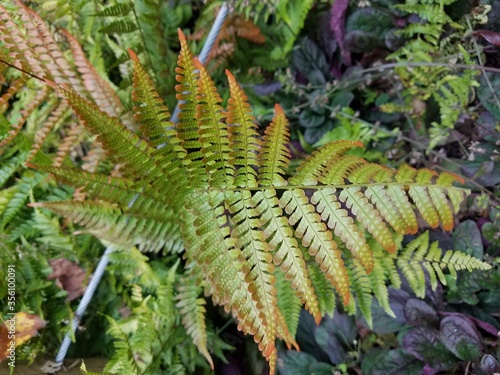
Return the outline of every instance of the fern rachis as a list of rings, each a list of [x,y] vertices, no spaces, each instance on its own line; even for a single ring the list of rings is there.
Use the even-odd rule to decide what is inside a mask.
[[[190,53],[183,33],[179,32],[181,47],[177,72],[178,98],[184,101],[179,124],[175,125],[168,121],[168,111],[156,93],[151,80],[135,54],[131,53],[134,66],[134,109],[142,134],[138,135],[72,90],[54,85],[89,131],[96,135],[112,161],[122,164],[123,177],[117,178],[77,170],[41,167],[65,182],[83,189],[88,195],[88,202],[63,201],[35,204],[53,210],[82,225],[102,239],[129,245],[139,244],[145,250],[179,251],[179,241],[166,241],[180,228],[188,270],[201,274],[201,284],[217,304],[222,305],[238,319],[240,329],[253,336],[274,372],[277,357],[276,338],[283,339],[289,347],[297,345],[289,331],[291,317],[284,314],[295,309],[280,309],[277,296],[281,295],[279,277],[289,282],[296,295],[318,322],[323,314],[333,312],[332,302],[314,286],[330,284],[345,305],[354,306],[351,294],[367,296],[372,279],[376,295],[383,299],[386,275],[391,273],[379,254],[395,254],[400,234],[417,232],[417,214],[432,227],[453,228],[453,216],[468,191],[451,186],[459,177],[446,173],[438,175],[426,168],[418,171],[405,165],[395,170],[367,162],[362,158],[346,154],[351,148],[361,146],[360,142],[338,141],[324,146],[305,159],[292,177],[285,175],[289,162],[287,119],[280,106],[276,105],[274,118],[261,140],[256,130],[246,97],[231,73],[227,73],[231,95],[226,111],[221,105],[221,99],[207,71]],[[194,340],[209,361],[203,320],[191,317],[185,319]],[[198,311],[204,312],[198,300],[191,295]],[[369,301],[359,306],[366,315]],[[482,262],[470,267],[486,267]]]

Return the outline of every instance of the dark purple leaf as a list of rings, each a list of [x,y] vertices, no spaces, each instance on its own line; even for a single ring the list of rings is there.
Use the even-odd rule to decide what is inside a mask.
[[[328,74],[329,66],[324,53],[311,38],[306,37],[301,39],[297,46],[292,53],[292,63],[298,73],[305,77],[313,84],[324,84],[326,80],[325,76]]]
[[[252,87],[257,95],[262,96],[270,95],[281,89],[282,85],[280,82],[267,82],[269,83],[260,84],[256,84]]]
[[[404,349],[413,355],[420,360],[427,362],[433,362],[434,356],[432,353],[434,347],[438,341],[438,331],[436,330],[423,327],[417,327],[408,331],[404,336],[402,341]]]
[[[457,315],[447,316],[441,321],[440,327],[439,339],[447,349],[451,351],[455,356],[462,360],[471,361],[478,359],[482,352],[481,340],[470,320]]]
[[[423,369],[422,371],[422,375],[434,375],[438,373],[439,371],[433,368],[428,364],[426,364]]]
[[[362,374],[367,375],[395,375],[399,374],[412,375],[421,375],[422,373],[423,363],[416,359],[411,355],[400,349],[390,350],[389,351],[376,349],[371,351],[363,357],[361,365]]]
[[[406,318],[404,312],[404,307],[407,301],[410,297],[410,294],[404,290],[400,289],[388,288],[389,299],[389,303],[392,310],[395,314],[398,321],[402,323],[407,323]]]
[[[373,323],[371,330],[378,334],[384,334],[396,332],[401,330],[406,323],[403,311],[403,304],[396,303],[390,299],[390,304],[392,308],[396,315],[396,319],[388,315],[383,308],[376,299],[374,299],[371,307]],[[368,325],[364,319],[360,321],[363,326],[368,327]]]
[[[471,220],[466,220],[458,225],[453,232],[453,241],[454,245],[453,249],[457,251],[461,251],[466,253],[479,259],[483,259],[483,252],[484,252],[481,233],[475,222]]]
[[[493,356],[489,354],[485,354],[481,359],[480,365],[480,369],[486,373],[487,374],[492,374],[500,372],[500,364]]]
[[[456,316],[461,317],[465,319],[467,319],[474,323],[474,325],[478,328],[482,329],[484,332],[488,333],[497,338],[500,337],[500,332],[496,327],[489,323],[472,316],[466,315],[460,313],[450,312],[442,312],[439,314],[446,316]]]
[[[324,326],[330,335],[336,335],[344,346],[352,346],[353,342],[357,338],[358,333],[354,317],[346,314],[342,314],[336,310],[335,311],[332,319],[327,316],[324,317],[321,323],[321,326]]]
[[[328,362],[329,360],[327,355],[318,344],[315,339],[314,331],[318,328],[315,322],[313,317],[306,310],[302,310],[300,315],[299,324],[296,335],[296,340],[302,352],[306,352],[309,353],[316,359],[320,362]]]
[[[346,359],[346,352],[343,346],[339,340],[336,335],[328,331],[325,326],[321,325],[315,329],[314,334],[315,339],[317,343],[329,357],[330,362],[337,365],[341,363],[345,363]]]
[[[345,26],[347,9],[349,4],[349,0],[336,0],[333,5],[331,9],[331,14],[330,27],[334,34],[339,47],[343,58],[346,65],[349,66],[352,64],[350,54],[346,47],[345,40]]]
[[[404,309],[405,316],[409,324],[416,326],[434,326],[436,327],[439,322],[439,318],[435,309],[424,301],[420,299],[414,298],[410,298],[406,303]]]
[[[473,31],[474,35],[483,37],[486,41],[493,45],[497,47],[500,47],[500,33],[488,30],[477,30]]]
[[[439,331],[424,327],[417,327],[410,330],[404,334],[402,341],[403,348],[417,358],[428,364],[433,370],[444,370],[450,368],[456,363],[456,359],[439,340]]]
[[[318,362],[314,357],[307,353],[294,351],[286,351],[282,356],[280,353],[278,360],[278,368],[281,375],[301,375],[305,374],[328,375],[333,374],[334,367],[326,363]]]
[[[324,14],[319,21],[319,26],[317,29],[317,33],[318,39],[319,44],[325,53],[328,59],[330,60],[332,56],[337,49],[338,45],[335,39],[335,35],[329,26],[330,20],[330,14]]]

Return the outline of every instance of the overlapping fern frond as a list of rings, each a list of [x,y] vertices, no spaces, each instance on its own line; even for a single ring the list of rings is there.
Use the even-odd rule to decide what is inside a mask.
[[[319,148],[294,171],[289,171],[288,122],[280,106],[276,105],[274,118],[262,137],[258,133],[245,95],[232,74],[227,72],[231,97],[226,110],[206,69],[188,50],[184,35],[180,31],[181,48],[176,73],[178,98],[182,100],[179,124],[169,122],[168,110],[159,97],[146,71],[133,52],[135,118],[140,124],[141,136],[133,133],[115,117],[110,116],[73,90],[51,83],[78,116],[82,124],[99,139],[112,162],[122,164],[122,176],[118,178],[75,170],[41,167],[63,181],[82,189],[94,201],[37,203],[42,207],[52,209],[87,227],[102,239],[140,245],[146,250],[178,251],[180,232],[188,264],[203,281],[202,286],[214,301],[237,318],[239,330],[252,335],[274,372],[277,358],[276,339],[283,339],[288,346],[296,346],[293,335],[297,322],[297,305],[303,304],[318,323],[324,313],[332,313],[335,306],[334,291],[348,308],[355,308],[352,296],[357,296],[358,307],[369,318],[372,291],[389,313],[385,285],[387,280],[398,282],[396,269],[400,268],[419,294],[422,283],[422,273],[411,274],[419,263],[431,274],[431,280],[441,279],[443,265],[452,270],[464,268],[487,268],[486,264],[458,255],[441,257],[431,245],[430,251],[423,242],[419,251],[413,252],[411,246],[396,256],[401,234],[417,232],[419,218],[433,228],[453,229],[455,214],[468,191],[451,185],[460,177],[447,173],[438,174],[428,169],[417,170],[405,165],[395,170],[371,163],[347,152],[361,143],[353,141],[337,141]],[[210,361],[200,316],[204,307],[196,297],[196,285],[186,286],[181,292],[195,310],[183,316],[187,327],[199,349]]]
[[[418,15],[423,22],[412,23],[396,33],[411,38],[402,47],[388,56],[399,62],[420,63],[424,65],[410,68],[405,67],[395,68],[405,88],[403,92],[406,109],[410,109],[412,100],[419,99],[423,101],[430,99],[434,100],[439,108],[439,121],[434,121],[430,130],[430,149],[444,140],[464,109],[471,99],[471,89],[479,85],[475,78],[478,73],[475,69],[466,69],[460,72],[454,73],[450,66],[426,66],[425,63],[434,64],[449,60],[445,53],[450,46],[450,41],[441,37],[450,27],[460,30],[463,26],[453,21],[445,12],[445,6],[453,3],[457,0],[433,0],[429,1],[413,0],[395,6],[400,10]],[[457,42],[452,49],[461,51],[456,58],[464,64],[472,66],[472,59],[466,48]]]
[[[0,69],[5,69],[6,84],[11,87],[0,99],[0,107],[4,107],[2,114],[15,94],[24,105],[22,109],[7,112],[7,119],[10,123],[10,128],[0,141],[0,147],[13,142],[29,119],[33,119],[34,126],[30,132],[35,140],[27,161],[33,160],[45,144],[48,136],[54,128],[60,130],[62,135],[61,146],[58,150],[58,166],[75,146],[86,137],[85,127],[75,125],[70,120],[72,113],[65,99],[56,98],[43,82],[30,78],[30,74],[39,79],[47,79],[74,91],[96,104],[109,115],[119,117],[129,126],[134,127],[125,115],[126,111],[109,82],[102,78],[86,57],[76,38],[66,31],[60,30],[70,46],[70,54],[63,51],[49,27],[36,12],[29,8],[20,0],[14,0],[0,5]],[[22,75],[10,67],[21,69]],[[95,157],[92,163],[97,164]]]

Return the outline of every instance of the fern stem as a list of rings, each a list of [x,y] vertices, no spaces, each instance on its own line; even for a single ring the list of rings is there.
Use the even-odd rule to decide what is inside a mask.
[[[87,287],[76,311],[72,324],[71,332],[68,332],[65,336],[55,360],[57,364],[62,364],[71,343],[71,338],[74,334],[83,315],[94,294],[96,289],[99,284],[107,265],[109,261],[109,254],[114,250],[112,247],[108,247],[105,251]]]
[[[198,57],[198,60],[203,64],[204,64],[218,36],[226,18],[228,13],[228,7],[227,2],[224,2],[221,7],[213,24],[210,30],[206,40]],[[171,118],[171,120],[175,125],[178,120],[178,116],[180,112],[180,104],[182,104],[182,101],[178,101]]]

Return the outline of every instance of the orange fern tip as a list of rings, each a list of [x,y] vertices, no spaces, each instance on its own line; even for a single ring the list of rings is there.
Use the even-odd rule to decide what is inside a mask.
[[[236,83],[236,80],[233,74],[227,69],[225,69],[225,73],[228,78],[228,79],[230,83],[230,84],[235,83]]]
[[[133,62],[138,63],[140,63],[140,61],[137,55],[132,49],[129,49],[127,50],[129,55]]]
[[[349,303],[351,297],[350,293],[345,293],[340,297],[342,297],[342,301],[344,306],[347,306]]]
[[[274,109],[276,117],[277,116],[282,116],[280,115],[284,116],[285,114],[283,109],[279,104],[275,104]]]
[[[186,37],[182,30],[179,27],[178,30],[178,36],[181,43],[182,45],[182,43],[186,43]]]
[[[364,144],[360,141],[353,141],[353,147],[355,147],[364,148]]]

